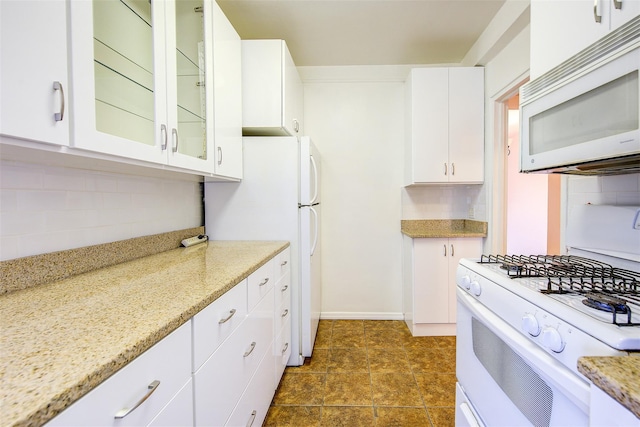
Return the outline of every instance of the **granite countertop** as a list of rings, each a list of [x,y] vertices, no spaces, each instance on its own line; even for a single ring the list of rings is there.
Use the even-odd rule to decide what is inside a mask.
[[[231,242],[212,241],[193,247],[175,249],[0,296],[0,408],[3,426],[30,426],[43,424],[177,328],[288,246],[289,242]]]
[[[422,219],[420,220],[401,220],[401,232],[409,237],[414,238],[473,237],[487,237],[487,223],[480,221],[464,219],[443,220],[437,219]]]
[[[581,357],[578,361],[578,370],[590,380],[593,384],[601,389],[629,410],[640,419],[640,357],[633,356],[607,357],[597,357]]]

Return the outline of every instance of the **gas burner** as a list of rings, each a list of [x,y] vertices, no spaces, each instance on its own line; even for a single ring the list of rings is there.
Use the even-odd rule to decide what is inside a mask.
[[[587,306],[604,312],[626,314],[630,312],[630,309],[624,300],[608,295],[590,292],[585,294],[586,298],[582,302]]]

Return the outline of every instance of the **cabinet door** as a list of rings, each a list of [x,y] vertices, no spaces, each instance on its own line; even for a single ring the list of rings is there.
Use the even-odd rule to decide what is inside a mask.
[[[301,134],[303,102],[302,95],[302,83],[295,64],[286,43],[282,40],[283,57],[284,63],[283,68],[284,74],[283,113],[283,126],[289,135]]]
[[[467,183],[472,182],[482,182],[484,169],[484,69],[480,67],[458,67],[449,69],[449,167],[448,174],[449,182]]]
[[[152,421],[148,427],[173,427],[177,426],[186,427],[194,425],[193,416],[193,386],[192,379],[189,379],[185,385]]]
[[[620,7],[618,10],[615,6],[613,0],[601,0],[604,1],[608,1],[610,9],[610,30],[614,30],[634,18],[640,15],[640,0],[619,0]]]
[[[608,12],[610,0],[579,0],[565,1],[531,0],[531,78],[534,79],[559,64],[605,35],[609,30],[609,21]],[[600,23],[596,22],[595,15],[596,11],[602,18]],[[594,7],[598,8],[595,12]]]
[[[21,0],[2,0],[0,4],[0,114],[0,134],[25,139],[61,145],[69,145],[69,84],[67,76],[67,17],[66,2],[62,0],[39,1]]]
[[[456,323],[456,269],[461,258],[479,258],[482,253],[482,238],[451,238],[449,240],[448,278],[448,323]]]
[[[448,170],[448,96],[448,68],[421,68],[412,70],[411,81],[411,133],[413,182],[446,182]]]
[[[213,11],[213,79],[215,100],[214,115],[214,145],[215,171],[216,175],[242,179],[242,173],[242,61],[242,46],[241,39],[216,2],[214,0],[211,4]]]
[[[447,238],[427,238],[423,239],[413,239],[414,283],[413,299],[414,303],[414,323],[449,323],[449,285],[449,243]]]
[[[71,66],[73,79],[72,113],[74,118],[73,147],[157,163],[166,163],[166,151],[163,147],[169,137],[166,122],[166,110],[156,106],[166,104],[166,91],[165,38],[164,25],[165,13],[164,2],[127,0],[119,1],[95,0],[90,1],[74,0],[69,2],[71,21]]]
[[[167,97],[166,101],[167,129],[169,134],[168,163],[174,166],[207,173],[214,172],[214,156],[212,152],[214,135],[213,130],[213,59],[211,11],[212,2],[201,0],[164,1],[166,12],[166,57]],[[156,108],[162,108],[164,104],[159,104]]]

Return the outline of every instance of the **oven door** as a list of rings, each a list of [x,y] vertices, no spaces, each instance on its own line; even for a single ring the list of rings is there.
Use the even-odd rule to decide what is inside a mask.
[[[457,366],[456,371],[460,389],[456,401],[456,426],[473,425],[474,420],[478,425],[497,426],[588,426],[589,396],[589,384],[556,360],[549,354],[501,319],[468,294],[457,288]],[[470,421],[466,415],[472,414],[475,419]]]

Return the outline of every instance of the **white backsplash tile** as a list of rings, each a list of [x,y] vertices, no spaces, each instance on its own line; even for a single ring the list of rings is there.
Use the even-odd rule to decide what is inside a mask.
[[[101,172],[7,161],[0,161],[0,260],[4,260],[103,243],[199,226],[203,224],[200,183],[192,180],[179,180]]]

